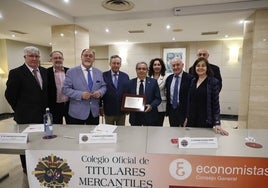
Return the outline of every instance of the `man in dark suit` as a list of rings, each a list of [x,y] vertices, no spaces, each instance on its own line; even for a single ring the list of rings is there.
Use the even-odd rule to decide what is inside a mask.
[[[157,80],[153,79],[154,78],[147,77],[148,70],[148,66],[145,62],[141,62],[136,64],[136,68],[137,78],[132,79],[129,81],[128,86],[127,93],[132,94],[134,94],[145,95],[146,99],[146,103],[144,112],[130,112],[130,114],[129,121],[132,126],[155,126],[157,125],[157,121],[158,119],[156,118],[158,114],[157,111],[157,107],[161,102],[160,90],[158,85]]]
[[[62,93],[62,88],[65,77],[65,74],[68,69],[69,68],[64,67],[63,64],[64,59],[63,54],[61,51],[54,51],[50,53],[50,60],[53,64],[53,66],[47,69],[48,91],[48,105],[52,114],[53,118],[53,123],[56,124],[62,124],[63,122],[63,116],[65,119],[66,124],[69,124],[69,117],[68,113],[69,105],[69,100],[67,96],[63,94]]]
[[[125,117],[126,117],[125,113],[121,111],[121,107],[123,94],[127,84],[129,80],[129,76],[125,73],[119,70],[121,66],[121,59],[118,55],[114,55],[110,57],[110,65],[111,69],[110,70],[103,73],[104,80],[106,83],[107,90],[105,94],[102,99],[103,103],[103,107],[105,118],[105,123],[107,124],[120,125],[125,125]]]
[[[171,127],[176,127],[183,126],[185,121],[187,110],[187,105],[188,93],[190,86],[191,81],[193,77],[189,74],[183,71],[184,64],[181,59],[176,57],[176,58],[172,59],[171,61],[173,72],[173,74],[168,76],[168,77],[166,81],[166,87],[167,107],[166,112],[169,118],[169,122]]]
[[[43,123],[43,115],[47,106],[47,76],[46,69],[39,65],[40,61],[40,52],[38,48],[32,46],[28,46],[24,48],[24,55],[25,63],[21,66],[14,69],[10,70],[6,86],[5,96],[8,102],[11,106],[14,112],[14,119],[17,124],[24,124],[39,123],[37,124]],[[21,159],[23,170],[26,174],[26,166],[25,155],[21,155]]]
[[[221,92],[222,86],[222,79],[220,71],[220,68],[216,65],[209,63],[212,70],[215,78],[218,79],[220,86],[219,84],[219,89]],[[197,54],[197,58],[202,57],[206,58],[207,60],[209,57],[209,53],[207,49],[199,49]],[[193,69],[192,71],[193,65],[191,68],[190,66],[189,73],[192,74],[193,74]]]

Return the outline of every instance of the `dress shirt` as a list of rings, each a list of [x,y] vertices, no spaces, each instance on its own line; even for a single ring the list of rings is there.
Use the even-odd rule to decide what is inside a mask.
[[[55,83],[57,91],[56,94],[57,94],[56,98],[56,102],[59,103],[67,102],[68,101],[68,97],[66,95],[62,94],[62,88],[65,77],[65,72],[63,67],[61,70],[56,70],[54,67],[53,69],[54,73]]]

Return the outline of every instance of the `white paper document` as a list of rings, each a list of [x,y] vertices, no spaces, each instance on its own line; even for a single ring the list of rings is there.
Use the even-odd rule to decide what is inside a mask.
[[[37,132],[44,132],[44,125],[42,124],[32,124],[31,126],[30,124],[27,128],[26,127],[22,133],[26,133]]]
[[[90,132],[95,133],[101,133],[99,132],[104,133],[113,133],[114,131],[117,127],[118,126],[106,124],[99,124],[99,125],[95,127],[93,131]]]
[[[218,142],[216,137],[197,137],[193,138],[187,137],[181,137],[183,138],[178,138],[178,147],[181,148],[218,148]]]

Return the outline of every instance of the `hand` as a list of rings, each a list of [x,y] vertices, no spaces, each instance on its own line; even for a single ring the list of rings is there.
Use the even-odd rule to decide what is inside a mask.
[[[83,92],[82,95],[82,99],[85,100],[86,100],[90,99],[91,95],[91,93],[89,92]]]
[[[152,106],[150,104],[146,104],[148,105],[145,105],[145,112],[150,112],[152,110]]]
[[[97,99],[101,97],[101,95],[99,91],[94,91],[92,95],[93,98],[97,98]]]
[[[224,135],[222,136],[227,136],[230,134],[228,132],[223,129],[222,129],[220,125],[216,125],[213,127],[216,133],[219,134]]]

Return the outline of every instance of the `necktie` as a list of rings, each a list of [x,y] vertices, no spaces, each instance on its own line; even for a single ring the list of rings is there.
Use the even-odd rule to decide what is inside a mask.
[[[116,89],[118,85],[118,80],[116,72],[114,75],[113,73],[114,78],[113,83]]]
[[[93,81],[91,76],[90,69],[87,69],[88,73],[88,87],[90,91],[92,91]]]
[[[178,89],[179,77],[177,74],[175,77],[174,91],[173,94],[172,105],[174,109],[177,108],[178,102],[177,103],[178,97]]]
[[[41,85],[37,75],[37,69],[33,69],[33,73],[36,80],[39,86],[41,87]]]
[[[144,93],[144,88],[143,81],[145,80],[140,80],[139,93],[139,95],[143,95]]]

